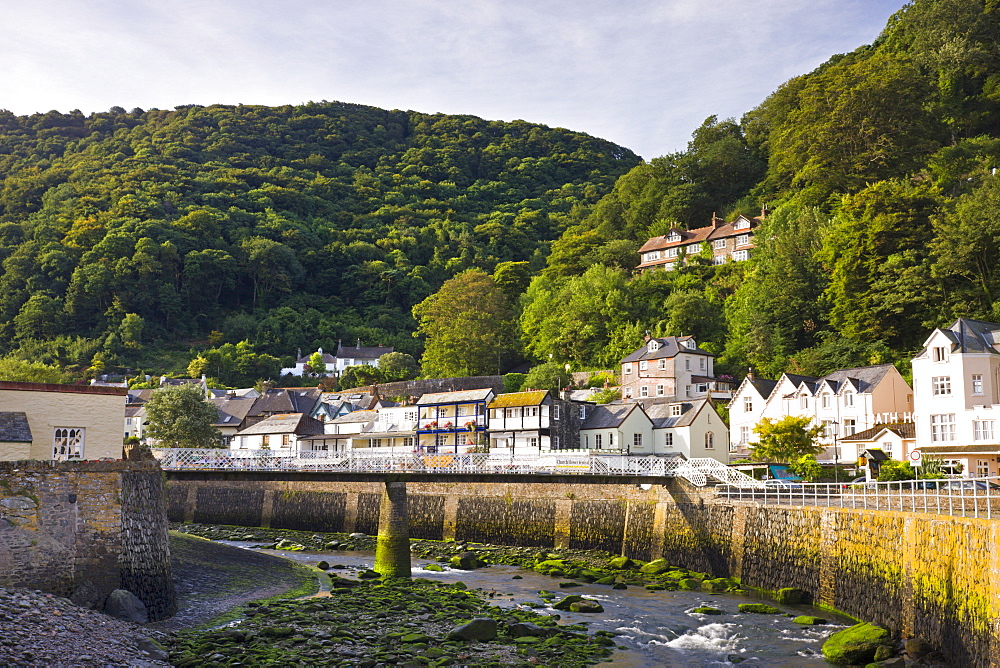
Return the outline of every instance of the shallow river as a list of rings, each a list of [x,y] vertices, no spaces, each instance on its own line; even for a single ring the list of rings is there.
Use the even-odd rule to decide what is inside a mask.
[[[618,591],[602,585],[585,585],[565,590],[559,590],[557,579],[512,566],[496,565],[474,571],[450,570],[439,572],[421,570],[429,559],[413,558],[413,576],[448,582],[462,581],[470,588],[495,593],[493,604],[506,607],[528,604],[539,613],[560,614],[564,623],[588,622],[589,631],[608,630],[620,633],[615,642],[630,649],[617,652],[605,666],[620,668],[643,668],[670,667],[685,668],[734,665],[731,659],[739,657],[741,667],[764,666],[777,668],[826,665],[820,654],[820,648],[826,636],[854,622],[808,606],[775,605],[788,613],[817,615],[831,621],[829,625],[809,627],[792,624],[790,617],[738,613],[737,604],[756,600],[748,596],[694,591],[647,591],[640,586]],[[326,551],[297,552],[261,550],[313,566],[321,560],[353,568],[372,568],[375,553]],[[556,600],[567,594],[581,594],[600,601],[606,611],[600,614],[587,614],[555,611],[537,595],[543,589],[556,592]],[[702,604],[721,609],[725,614],[711,616],[686,612]],[[228,545],[247,547],[253,543],[233,541],[219,541]],[[514,580],[513,575],[520,575],[524,579]]]

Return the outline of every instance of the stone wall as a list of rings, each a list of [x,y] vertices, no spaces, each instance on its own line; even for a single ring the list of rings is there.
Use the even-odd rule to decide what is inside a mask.
[[[132,591],[145,603],[152,619],[161,619],[172,615],[176,609],[168,546],[162,475],[156,462],[71,462],[55,464],[37,461],[0,462],[0,586],[38,589],[70,598],[80,605],[100,608],[111,591],[119,587]]]
[[[990,666],[1000,654],[1000,522],[911,513],[809,507],[769,506],[716,500],[711,490],[696,489],[679,480],[645,489],[632,485],[517,483],[408,483],[408,506],[412,537],[526,546],[600,549],[645,560],[663,557],[678,565],[723,576],[739,576],[746,585],[768,590],[794,586],[810,592],[816,602],[883,625],[906,636],[917,635],[942,648],[958,666]],[[220,480],[211,482],[168,482],[170,520],[367,533],[377,531],[382,483]]]

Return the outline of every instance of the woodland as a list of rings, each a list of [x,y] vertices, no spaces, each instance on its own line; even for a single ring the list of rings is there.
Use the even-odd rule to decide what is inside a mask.
[[[789,371],[818,375],[837,368],[892,362],[904,370],[930,330],[960,316],[1000,321],[1000,3],[990,0],[915,0],[895,14],[874,43],[831,58],[814,71],[791,79],[738,119],[706,118],[684,150],[644,161],[627,149],[582,133],[520,121],[502,122],[326,102],[280,107],[187,106],[169,110],[50,113],[20,116],[0,111],[0,378],[68,381],[103,373],[185,373],[192,359],[225,349],[240,357],[243,377],[269,377],[301,351],[335,350],[339,342],[389,346],[420,359],[426,377],[503,372],[524,364],[569,364],[574,371],[612,368],[644,335],[691,334],[718,358],[716,371],[739,377],[752,367],[762,377]],[[767,207],[750,261],[716,266],[696,256],[680,271],[636,273],[639,245],[673,227],[705,227],[713,216],[759,215]]]

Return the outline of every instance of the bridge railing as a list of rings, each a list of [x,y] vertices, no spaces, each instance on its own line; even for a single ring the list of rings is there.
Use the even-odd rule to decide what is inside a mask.
[[[685,460],[680,457],[626,456],[593,454],[567,454],[556,451],[538,454],[512,454],[507,452],[483,453],[407,453],[367,452],[365,450],[296,452],[276,450],[224,449],[181,449],[153,448],[152,452],[165,470],[282,471],[292,470],[373,473],[399,472],[512,474],[519,473],[564,473],[598,475],[645,476],[675,476]]]
[[[992,519],[1000,517],[1000,477],[982,477],[978,478],[953,478],[886,482],[840,483],[806,483],[778,480],[766,481],[758,488],[723,485],[716,488],[717,494],[723,498],[751,501],[768,505],[817,505],[859,509],[919,512]]]

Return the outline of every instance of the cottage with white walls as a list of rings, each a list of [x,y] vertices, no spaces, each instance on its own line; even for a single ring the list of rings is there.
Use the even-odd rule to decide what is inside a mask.
[[[597,405],[580,427],[580,438],[581,448],[594,451],[607,451],[630,455],[653,455],[653,424],[639,403]]]
[[[713,458],[728,464],[728,452],[729,432],[724,420],[717,412],[712,401],[704,399],[688,402],[666,402],[648,403],[644,405],[645,412],[653,422],[653,455],[681,455],[686,458]]]

